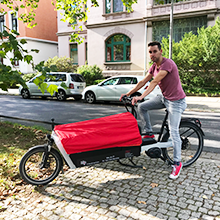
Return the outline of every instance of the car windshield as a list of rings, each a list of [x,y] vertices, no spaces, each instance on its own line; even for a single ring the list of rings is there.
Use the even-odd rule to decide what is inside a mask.
[[[71,74],[71,80],[75,82],[85,82],[85,80],[83,76],[78,74]]]

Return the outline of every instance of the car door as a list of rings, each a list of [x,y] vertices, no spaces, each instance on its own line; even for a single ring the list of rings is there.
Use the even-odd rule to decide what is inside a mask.
[[[115,78],[111,78],[105,81],[101,84],[100,84],[98,88],[97,87],[96,95],[97,100],[105,100],[109,101],[112,100],[116,100],[115,96],[116,90],[116,86],[119,80],[119,77],[113,77]]]
[[[47,79],[47,83],[48,87],[51,85],[55,85],[60,86],[62,82],[66,82],[66,74],[54,73],[50,73],[49,75],[48,73]],[[45,91],[45,95],[50,95],[48,96],[52,95],[46,90]]]
[[[41,95],[41,93],[42,95],[41,90],[38,89],[38,87],[34,82],[34,80],[37,78],[35,77],[27,83],[27,85],[32,96],[33,95]]]

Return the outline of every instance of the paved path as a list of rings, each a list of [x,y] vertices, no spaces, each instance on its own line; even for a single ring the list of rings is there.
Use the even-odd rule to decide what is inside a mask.
[[[24,220],[28,219],[35,220],[68,220],[73,219],[88,220],[92,219],[99,220],[111,220],[109,219],[128,220],[136,219],[145,220],[157,219],[181,220],[188,219],[195,220],[199,219],[204,220],[220,220],[220,155],[211,153],[202,153],[202,156],[192,166],[183,169],[179,178],[175,181],[167,179],[171,169],[160,160],[150,159],[143,155],[137,158],[138,164],[142,164],[147,169],[133,169],[122,166],[115,162],[110,162],[88,167],[79,168],[72,170],[68,170],[64,175],[60,175],[57,180],[41,189],[41,192],[35,195],[31,194],[25,198],[21,192],[15,197],[11,197],[4,201],[0,202],[0,207],[2,207],[0,214],[0,219],[9,220]]]

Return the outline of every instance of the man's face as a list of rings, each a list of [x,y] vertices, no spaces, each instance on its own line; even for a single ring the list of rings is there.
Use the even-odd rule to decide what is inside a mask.
[[[154,46],[149,46],[148,49],[150,57],[150,59],[154,62],[158,62],[160,59],[162,55],[162,50],[159,50],[158,46],[156,45]]]

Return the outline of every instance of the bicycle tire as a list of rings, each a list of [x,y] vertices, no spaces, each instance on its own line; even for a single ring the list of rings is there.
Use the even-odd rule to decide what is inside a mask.
[[[27,152],[25,153],[20,162],[19,166],[19,170],[20,174],[24,181],[30,184],[35,185],[45,185],[49,183],[55,179],[57,177],[63,166],[63,161],[61,156],[57,150],[53,148],[51,148],[50,152],[49,152],[47,161],[46,166],[45,168],[39,168],[42,163],[42,161],[41,160],[45,152],[45,145],[40,145],[31,149]]]
[[[199,127],[194,123],[189,121],[184,121],[180,123],[179,132],[180,130],[180,135],[182,142],[182,147],[181,152],[183,167],[185,167],[189,166],[195,162],[198,159],[202,152],[203,148],[204,141],[203,134]],[[163,156],[172,164],[174,164],[173,157],[173,147],[169,147],[171,148],[166,148],[162,149]],[[163,137],[162,141],[164,142],[168,141],[169,137],[169,133],[167,132]]]

